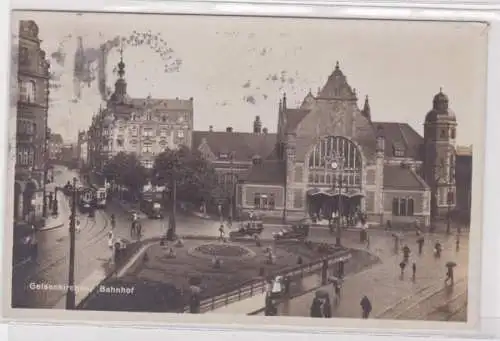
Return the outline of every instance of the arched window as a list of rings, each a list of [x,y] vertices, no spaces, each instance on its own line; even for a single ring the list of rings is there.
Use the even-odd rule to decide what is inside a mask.
[[[35,81],[19,81],[19,100],[24,102],[31,103],[32,103],[36,102],[36,85]]]
[[[330,185],[342,182],[342,186],[347,186],[357,188],[361,188],[362,156],[360,150],[354,142],[344,137],[331,136],[323,139],[314,146],[310,152],[308,160],[309,182],[322,185]]]

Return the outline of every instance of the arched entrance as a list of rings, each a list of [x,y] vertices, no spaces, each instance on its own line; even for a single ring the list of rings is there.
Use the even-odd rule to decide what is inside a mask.
[[[346,220],[354,222],[359,213],[363,211],[363,200],[364,196],[362,180],[363,158],[361,151],[357,144],[345,137],[331,136],[321,140],[312,148],[308,157],[308,185],[307,198],[309,214],[313,217],[317,217],[321,219],[328,219],[332,217],[332,214],[343,216]]]

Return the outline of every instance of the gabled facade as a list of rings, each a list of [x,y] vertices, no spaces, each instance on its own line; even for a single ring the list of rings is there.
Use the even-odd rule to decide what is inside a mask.
[[[438,209],[432,209],[436,195],[440,198],[440,190],[431,179],[435,179],[438,172],[450,173],[454,159],[442,165],[442,169],[436,169],[436,155],[441,155],[441,144],[453,149],[456,123],[443,118],[443,112],[435,118],[426,117],[424,138],[406,123],[374,121],[368,97],[365,98],[363,107],[359,109],[356,91],[348,84],[347,79],[338,64],[315,96],[310,90],[298,108],[289,108],[285,94],[278,104],[277,134],[262,134],[256,117],[253,133],[225,132],[194,132],[193,147],[203,152],[207,159],[211,160],[222,175],[228,168],[232,174],[238,173],[235,200],[239,212],[253,211],[269,217],[279,217],[294,221],[309,216],[326,218],[335,213],[347,217],[362,212],[374,223],[413,223],[430,224],[431,210],[437,214],[444,213]],[[440,92],[434,99],[432,112],[445,110],[442,102],[445,95]],[[449,139],[441,143],[432,137],[438,134],[438,129],[449,129]],[[225,155],[235,155],[232,162],[222,160]],[[446,188],[455,189],[449,183]],[[454,207],[451,201],[446,206]]]

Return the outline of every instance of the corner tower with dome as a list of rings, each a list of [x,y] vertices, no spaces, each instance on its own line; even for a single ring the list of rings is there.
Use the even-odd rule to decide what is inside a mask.
[[[456,205],[456,184],[455,180],[456,150],[456,130],[457,124],[455,115],[449,107],[449,100],[447,95],[441,91],[434,96],[432,108],[426,116],[424,126],[424,166],[423,171],[424,179],[430,187],[432,192],[431,205],[431,213],[433,217],[445,217]]]

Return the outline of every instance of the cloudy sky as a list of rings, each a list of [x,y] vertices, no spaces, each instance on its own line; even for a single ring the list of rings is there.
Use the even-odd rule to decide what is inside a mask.
[[[373,120],[407,122],[421,133],[425,115],[431,107],[433,97],[442,86],[458,119],[458,143],[475,144],[482,129],[484,115],[487,29],[485,25],[470,23],[442,23],[256,18],[96,14],[30,13],[16,14],[15,19],[33,19],[39,25],[42,44],[51,62],[54,75],[49,124],[54,131],[61,133],[66,140],[75,140],[77,131],[88,127],[91,118],[102,102],[96,75],[97,63],[93,63],[100,45],[106,43],[112,47],[105,72],[108,86],[112,87],[116,77],[116,64],[119,60],[118,41],[123,40],[129,94],[133,97],[186,98],[193,97],[195,102],[195,130],[207,130],[210,124],[218,131],[229,125],[240,131],[251,131],[253,116],[260,115],[264,124],[271,132],[276,130],[278,100],[284,91],[288,95],[290,106],[299,104],[310,89],[315,93],[324,83],[338,60],[351,86],[358,90],[360,107],[366,94],[370,96]],[[75,83],[73,70],[78,37],[81,37],[90,68],[87,79]]]

